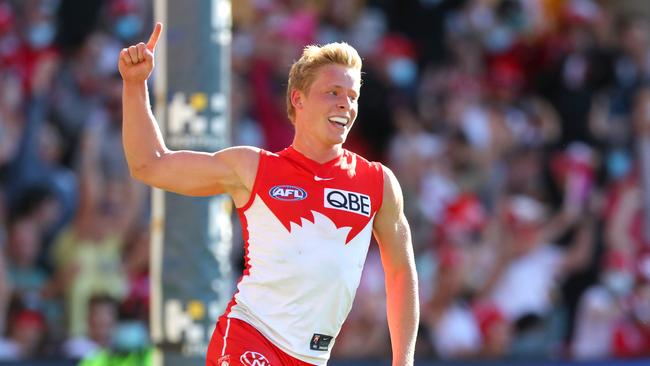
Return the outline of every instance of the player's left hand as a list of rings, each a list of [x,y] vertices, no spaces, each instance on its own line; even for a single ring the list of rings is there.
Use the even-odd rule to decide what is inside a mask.
[[[120,74],[125,82],[143,82],[149,78],[154,66],[154,54],[156,46],[163,28],[162,23],[158,22],[155,27],[147,43],[141,42],[123,49],[120,53],[118,67]]]

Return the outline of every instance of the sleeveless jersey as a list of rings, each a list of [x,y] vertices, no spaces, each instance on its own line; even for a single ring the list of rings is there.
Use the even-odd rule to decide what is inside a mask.
[[[293,357],[311,364],[322,365],[326,364],[336,337],[351,308],[358,285],[370,242],[374,217],[382,203],[383,191],[383,170],[381,164],[368,161],[346,149],[341,156],[323,164],[315,162],[290,147],[276,154],[262,150],[251,198],[246,205],[238,209],[241,221],[245,243],[245,268],[236,293],[226,312],[226,316],[243,320],[252,325],[280,349]]]

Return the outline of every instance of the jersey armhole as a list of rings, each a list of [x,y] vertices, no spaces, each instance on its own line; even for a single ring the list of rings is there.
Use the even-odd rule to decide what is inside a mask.
[[[243,206],[238,208],[239,211],[243,212],[247,210],[251,206],[254,201],[257,194],[258,188],[261,178],[263,170],[265,166],[267,157],[268,157],[269,153],[265,150],[260,149],[259,154],[259,160],[255,178],[253,186],[251,190],[250,196],[247,202]]]
[[[383,202],[384,194],[385,178],[385,174],[383,165],[381,163],[375,162],[378,172],[379,177],[379,181],[378,202],[377,209],[375,213],[375,214],[381,209]]]

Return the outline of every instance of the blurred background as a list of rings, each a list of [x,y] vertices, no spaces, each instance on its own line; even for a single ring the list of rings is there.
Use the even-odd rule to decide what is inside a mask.
[[[290,144],[293,130],[286,117],[284,100],[288,68],[306,44],[345,41],[357,48],[365,61],[359,116],[345,147],[390,167],[402,182],[420,279],[421,319],[416,355],[421,362],[504,360],[514,364],[596,361],[650,360],[650,165],[650,7],[647,1],[564,0],[233,0],[231,99],[234,144],[250,144],[277,151]],[[149,363],[149,189],[130,178],[121,147],[121,80],[115,63],[121,47],[147,39],[153,24],[153,7],[149,0],[0,0],[0,361],[56,360],[70,365],[107,350],[118,351],[135,366]],[[372,244],[353,310],[337,341],[332,360],[352,365],[388,359],[390,350],[381,264],[376,246]],[[242,240],[235,241],[234,266],[242,268]]]

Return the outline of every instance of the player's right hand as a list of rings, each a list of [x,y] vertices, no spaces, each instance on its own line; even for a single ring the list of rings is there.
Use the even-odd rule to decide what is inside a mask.
[[[125,82],[144,82],[150,75],[154,66],[154,54],[156,45],[162,31],[162,23],[158,22],[155,27],[147,43],[141,42],[135,45],[130,46],[121,50],[119,57],[118,66],[119,71],[122,77]]]

